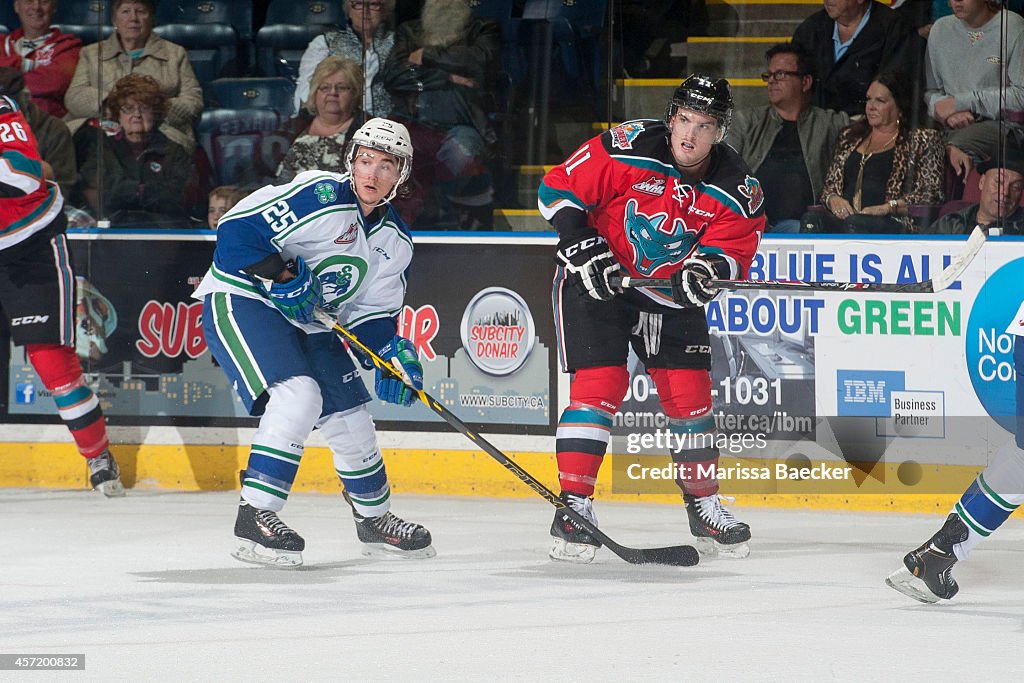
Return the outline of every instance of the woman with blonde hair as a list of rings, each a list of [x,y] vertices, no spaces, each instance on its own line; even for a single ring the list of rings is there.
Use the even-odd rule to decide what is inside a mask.
[[[341,0],[349,24],[343,29],[329,31],[312,39],[301,59],[295,94],[295,105],[297,110],[307,102],[307,97],[312,91],[312,76],[317,65],[330,56],[346,57],[358,65],[364,75],[363,98],[365,110],[372,116],[388,116],[392,110],[392,99],[380,79],[376,78],[391,54],[395,39],[394,22],[395,0]]]
[[[344,152],[346,144],[366,119],[362,108],[363,78],[361,70],[356,63],[349,59],[332,55],[321,61],[312,75],[310,93],[303,106],[314,116],[307,126],[299,130],[277,172],[276,181],[280,183],[291,181],[299,172],[313,169],[344,173]]]

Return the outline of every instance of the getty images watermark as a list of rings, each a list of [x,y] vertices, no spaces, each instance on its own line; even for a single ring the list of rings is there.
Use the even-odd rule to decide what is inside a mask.
[[[629,463],[625,469],[626,477],[635,482],[663,480],[716,478],[721,481],[768,480],[784,481],[788,480],[801,481],[811,480],[832,481],[850,479],[852,469],[847,465],[820,463],[813,465],[809,463],[796,465],[791,462],[749,464],[738,462],[728,464],[671,462],[666,464],[648,465],[638,461]],[[638,455],[654,451],[683,452],[716,447],[722,455],[748,455],[765,449],[769,443],[765,433],[716,433],[679,434],[667,429],[658,429],[650,432],[631,433],[625,436],[626,455]]]

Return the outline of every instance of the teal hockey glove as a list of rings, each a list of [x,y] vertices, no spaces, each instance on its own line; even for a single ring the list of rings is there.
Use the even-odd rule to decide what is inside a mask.
[[[272,303],[289,319],[302,323],[311,323],[315,320],[314,313],[315,308],[322,304],[322,286],[320,282],[307,267],[302,257],[296,257],[294,267],[289,268],[295,273],[295,278],[283,283],[272,282],[266,289],[268,295]]]
[[[392,359],[397,359],[416,390],[423,390],[423,369],[418,357],[416,349],[412,342],[402,336],[396,336],[376,353],[383,359],[390,363]],[[375,390],[379,399],[391,403],[408,406],[415,402],[418,398],[417,394],[404,383],[378,368],[376,371]]]

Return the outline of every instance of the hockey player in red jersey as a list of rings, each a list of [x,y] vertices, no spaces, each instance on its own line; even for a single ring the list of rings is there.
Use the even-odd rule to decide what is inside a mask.
[[[57,184],[47,179],[35,139],[16,102],[0,91],[0,260],[0,306],[9,323],[14,344],[25,347],[30,362],[53,397],[60,416],[71,432],[79,451],[88,463],[91,485],[108,497],[124,496],[117,465],[109,450],[104,418],[97,398],[85,383],[75,348],[75,283],[65,234],[66,222],[63,212],[63,198]]]
[[[681,447],[672,453],[696,546],[706,553],[746,557],[751,530],[722,505],[711,465],[718,462],[711,394],[709,333],[704,307],[717,293],[702,284],[708,278],[745,278],[765,226],[761,185],[737,153],[722,142],[734,108],[728,81],[692,74],[675,91],[662,120],[631,120],[587,141],[569,158],[545,175],[538,193],[539,210],[558,232],[553,302],[562,369],[573,374],[569,404],[560,417],[556,439],[561,498],[569,506],[595,524],[592,497],[613,422],[628,385],[627,356],[631,345],[656,384],[664,413]],[[558,511],[551,528],[553,560],[591,562],[600,543]],[[617,289],[612,278],[618,274],[672,279],[672,289]]]

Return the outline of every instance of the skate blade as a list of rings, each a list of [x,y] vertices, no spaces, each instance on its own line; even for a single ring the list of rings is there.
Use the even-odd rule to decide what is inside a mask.
[[[584,564],[592,563],[595,558],[598,547],[593,545],[568,542],[561,538],[556,537],[552,537],[553,542],[548,556],[553,560],[557,561]]]
[[[718,557],[740,559],[748,557],[750,552],[749,546],[746,541],[734,544],[722,544],[717,542],[712,539],[703,537],[694,537],[692,543],[700,555],[704,558],[712,559]]]
[[[252,541],[235,537],[236,543],[234,550],[230,553],[233,557],[243,562],[281,568],[294,568],[302,565],[301,552],[270,549],[259,545]]]
[[[916,577],[904,566],[891,573],[884,581],[890,587],[899,592],[920,602],[927,604],[933,604],[938,602],[939,598],[930,591],[924,581]]]
[[[428,546],[424,548],[415,550],[403,550],[387,544],[381,543],[364,543],[360,554],[366,557],[381,559],[428,559],[436,556],[436,552],[432,546]]]
[[[124,497],[126,492],[119,478],[99,483],[96,487],[94,488],[108,498]]]

